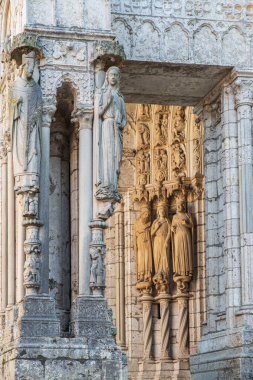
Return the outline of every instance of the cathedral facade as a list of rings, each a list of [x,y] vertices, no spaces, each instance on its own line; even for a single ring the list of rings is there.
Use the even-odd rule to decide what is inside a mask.
[[[143,0],[0,0],[0,282],[0,380],[50,380],[67,379],[125,380],[192,379],[223,380],[253,379],[253,196],[253,4],[247,1]]]

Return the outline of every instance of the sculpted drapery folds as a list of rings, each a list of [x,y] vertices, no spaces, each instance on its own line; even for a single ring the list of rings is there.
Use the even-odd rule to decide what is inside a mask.
[[[143,204],[141,207],[141,214],[139,218],[136,222],[134,227],[135,241],[135,247],[137,266],[137,283],[143,282],[147,282],[151,283],[151,279],[153,270],[152,259],[151,229],[150,211],[148,205]]]
[[[118,189],[118,185],[117,185],[119,172],[120,162],[122,158],[122,137],[123,129],[126,124],[126,113],[124,100],[119,91],[120,83],[120,72],[119,68],[114,66],[109,68],[106,74],[105,82],[101,91],[101,95],[99,105],[99,155],[98,172],[96,182],[97,190],[96,195],[97,199],[119,199]]]
[[[163,274],[168,277],[169,271],[169,262],[170,250],[171,228],[171,224],[169,220],[166,216],[167,209],[167,205],[165,201],[159,201],[157,208],[157,217],[152,224],[151,233],[153,244],[154,267],[156,275]]]
[[[22,55],[22,64],[20,69],[21,75],[17,78],[12,87],[11,96],[12,125],[13,145],[13,157],[14,177],[26,178],[23,181],[19,182],[18,187],[38,187],[38,178],[40,170],[41,146],[40,130],[41,128],[42,101],[42,93],[40,87],[33,78],[33,76],[35,65],[35,52],[31,51],[30,53]]]
[[[173,262],[173,266],[174,280],[176,281],[181,279],[183,282],[189,282],[193,274],[193,247],[192,240],[193,224],[191,216],[185,212],[185,201],[179,197],[177,200],[177,211],[172,220],[172,234]]]

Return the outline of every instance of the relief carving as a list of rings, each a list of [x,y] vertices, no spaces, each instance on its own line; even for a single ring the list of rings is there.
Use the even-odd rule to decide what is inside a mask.
[[[159,149],[154,152],[155,166],[155,181],[160,184],[168,178],[168,158],[166,149]]]
[[[138,132],[137,143],[137,148],[138,150],[145,149],[149,149],[150,145],[150,133],[148,125],[147,125],[143,123],[139,123],[137,128]]]
[[[185,107],[177,107],[177,110],[175,116],[173,128],[173,139],[171,147],[172,149],[172,171],[175,178],[182,178],[186,176],[186,161],[185,130],[186,126],[185,121],[186,121],[185,116]]]
[[[137,153],[136,160],[136,170],[137,182],[137,186],[144,186],[150,183],[150,155],[148,152],[140,151],[141,152]]]

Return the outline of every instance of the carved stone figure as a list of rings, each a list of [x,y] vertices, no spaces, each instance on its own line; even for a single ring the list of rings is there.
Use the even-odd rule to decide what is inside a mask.
[[[145,124],[144,123],[140,123],[138,126],[138,141],[137,148],[140,149],[144,149],[149,148],[150,144],[150,132],[149,127]]]
[[[154,264],[155,274],[163,273],[168,274],[169,272],[169,262],[170,250],[171,228],[171,224],[167,217],[166,218],[167,205],[165,201],[159,201],[157,208],[157,217],[153,223],[151,229],[151,234],[153,242],[153,250]]]
[[[98,173],[96,182],[96,186],[98,187],[96,194],[97,199],[118,199],[118,184],[117,186],[120,163],[122,156],[122,137],[123,129],[126,124],[126,113],[124,100],[119,91],[120,83],[120,72],[119,68],[113,66],[108,69],[105,82],[101,91],[101,95],[99,105],[99,154]]]
[[[38,186],[38,178],[40,171],[41,145],[41,136],[40,138],[42,107],[42,93],[40,87],[33,78],[33,76],[35,65],[35,52],[33,51],[22,56],[21,74],[14,83],[12,89],[11,101],[13,146],[13,158],[14,176],[24,178],[24,179],[15,186],[22,187],[26,186],[31,187]]]
[[[151,282],[151,278],[153,270],[152,261],[152,250],[151,237],[150,228],[151,230],[150,211],[148,205],[141,205],[141,214],[139,218],[136,222],[134,227],[135,241],[135,249],[137,261],[137,282]]]
[[[90,277],[90,287],[93,288],[101,288],[105,287],[105,270],[103,260],[103,256],[105,253],[102,247],[92,247],[90,251],[91,262]]]
[[[172,220],[172,229],[173,265],[174,279],[182,278],[183,282],[189,282],[189,281],[193,274],[193,247],[192,240],[193,224],[191,216],[185,212],[185,202],[181,199],[177,199],[177,212],[174,216]]]

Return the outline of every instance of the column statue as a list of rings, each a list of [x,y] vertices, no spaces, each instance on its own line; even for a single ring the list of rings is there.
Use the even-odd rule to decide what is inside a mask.
[[[20,75],[13,84],[11,94],[12,129],[13,147],[13,160],[14,176],[16,179],[16,188],[29,187],[38,187],[38,179],[40,171],[41,147],[41,126],[42,104],[42,94],[40,86],[34,81],[33,76],[36,56],[34,50],[29,53],[22,55],[22,64],[20,70]]]
[[[177,201],[177,211],[172,220],[172,233],[173,263],[173,267],[174,279],[176,282],[181,279],[183,283],[189,282],[192,277],[193,273],[193,224],[191,216],[185,212],[185,203],[183,199],[179,198]]]
[[[151,227],[150,212],[148,205],[141,205],[141,214],[139,218],[136,222],[134,228],[134,233],[135,247],[137,267],[137,288],[139,283],[146,282],[151,284],[151,279],[153,270],[152,259],[152,252],[151,235],[150,231]]]
[[[157,217],[153,223],[151,229],[151,234],[153,242],[153,252],[154,262],[155,276],[154,280],[156,283],[155,278],[161,277],[164,279],[168,279],[169,271],[170,248],[171,232],[171,224],[166,216],[167,206],[166,201],[163,200],[158,203],[157,210]]]
[[[119,91],[120,85],[120,72],[119,68],[114,66],[109,68],[106,74],[105,82],[101,90],[101,94],[99,104],[98,117],[98,142],[99,152],[98,171],[96,181],[97,190],[96,195],[96,199],[112,199],[119,200],[118,187],[118,179],[120,163],[122,156],[122,141],[123,129],[126,124],[126,113],[124,100]]]

